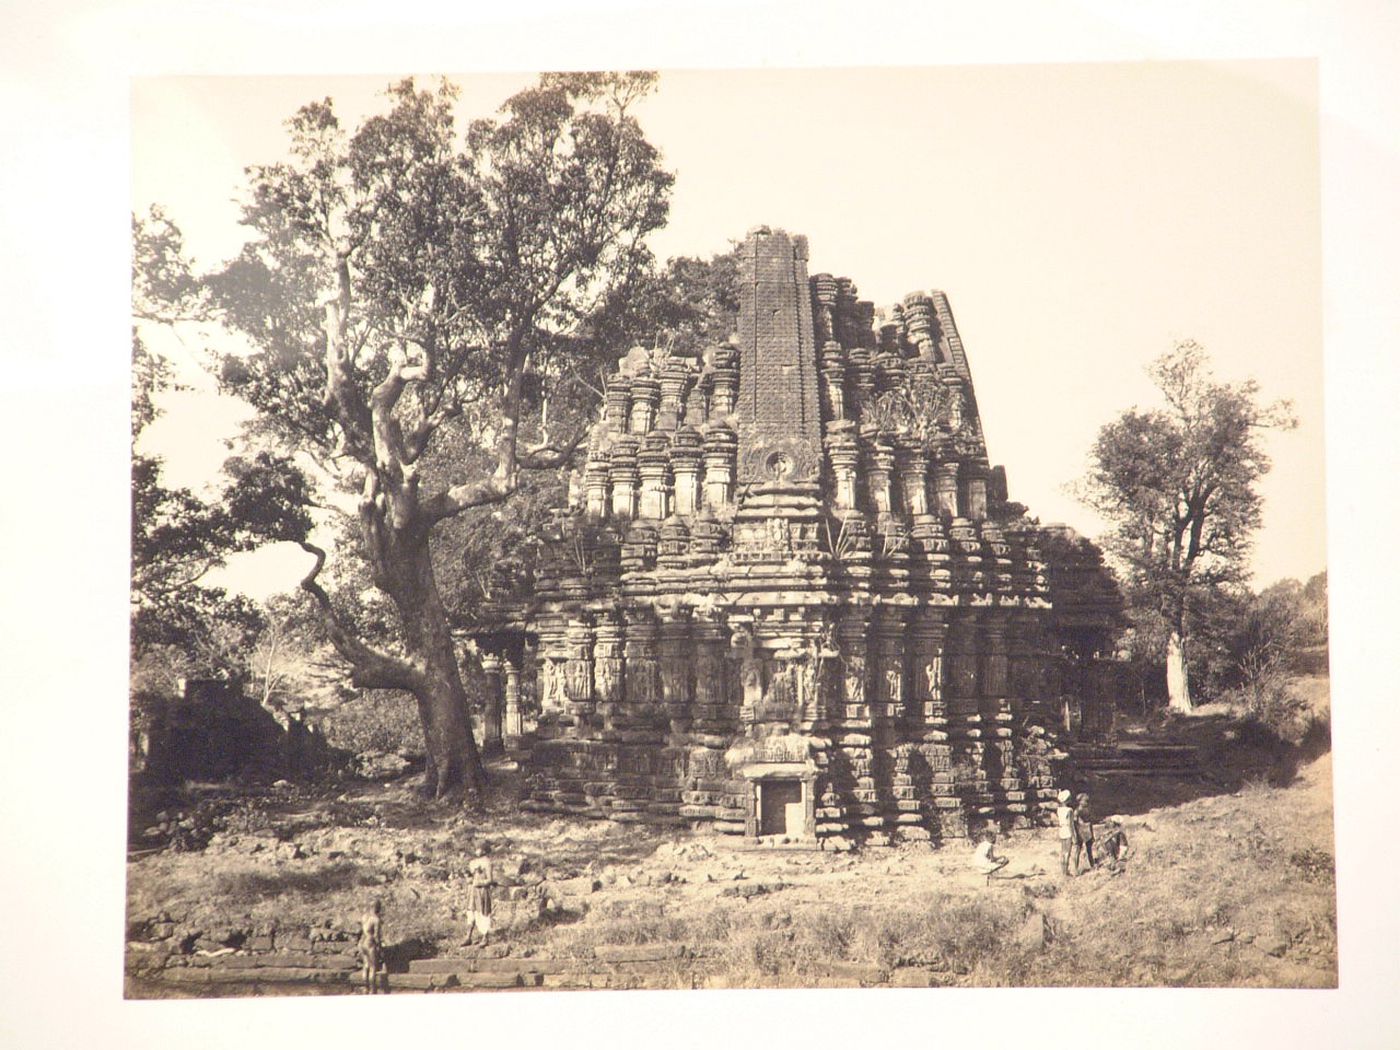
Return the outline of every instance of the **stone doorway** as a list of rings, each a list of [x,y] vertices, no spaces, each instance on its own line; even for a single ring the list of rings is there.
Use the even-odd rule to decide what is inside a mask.
[[[802,781],[798,779],[767,779],[759,784],[759,822],[758,835],[763,836],[773,835],[798,836],[804,833],[805,807]]]

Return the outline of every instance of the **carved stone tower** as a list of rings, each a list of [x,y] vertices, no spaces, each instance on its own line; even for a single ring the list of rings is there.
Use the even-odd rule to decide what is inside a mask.
[[[761,227],[749,232],[740,254],[741,300],[737,334],[740,355],[739,440],[739,484],[744,485],[772,482],[806,482],[815,490],[820,477],[821,445],[818,375],[805,237],[790,238],[786,233]]]
[[[989,467],[969,366],[944,294],[913,293],[879,319],[849,279],[807,272],[806,239],[759,226],[741,246],[738,331],[700,355],[633,349],[610,376],[583,470],[527,594],[470,627],[479,650],[500,658],[516,693],[505,744],[528,750],[529,808],[630,821],[704,826],[726,833],[806,839],[859,838],[870,844],[960,837],[986,822],[1021,825],[1043,821],[1055,803],[1053,728],[1059,708],[1061,652],[1041,529],[1008,502],[1004,470]],[[522,695],[538,704],[536,728],[525,738],[519,714]],[[1103,618],[1093,600],[1074,621],[1092,635]]]

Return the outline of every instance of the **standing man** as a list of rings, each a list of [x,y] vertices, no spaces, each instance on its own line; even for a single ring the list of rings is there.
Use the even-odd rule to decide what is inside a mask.
[[[1085,793],[1080,793],[1077,797],[1074,812],[1074,865],[1076,875],[1080,873],[1079,857],[1082,850],[1088,868],[1092,869],[1095,865],[1094,856],[1094,835],[1093,820],[1089,803],[1089,796]]]
[[[376,897],[368,911],[363,914],[360,921],[361,928],[357,946],[357,953],[360,958],[363,983],[367,994],[376,994],[382,990],[386,980],[382,951],[382,902]]]
[[[472,945],[475,935],[480,934],[479,944],[487,945],[492,927],[492,896],[491,889],[494,883],[489,844],[482,842],[475,857],[468,863],[469,891],[468,918],[470,924],[466,943]]]
[[[1070,790],[1061,790],[1057,797],[1059,804],[1056,811],[1058,832],[1062,869],[1066,876],[1070,875],[1070,862],[1074,849],[1073,829],[1074,819],[1074,809],[1070,804],[1072,796]]]

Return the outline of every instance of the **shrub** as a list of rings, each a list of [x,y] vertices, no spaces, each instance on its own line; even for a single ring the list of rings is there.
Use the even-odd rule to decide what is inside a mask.
[[[1244,682],[1225,697],[1227,702],[1243,710],[1249,718],[1267,729],[1276,737],[1296,743],[1302,738],[1309,709],[1308,702],[1293,685],[1278,661],[1270,662],[1249,668]]]
[[[1334,860],[1330,853],[1317,847],[1310,847],[1294,852],[1289,856],[1289,863],[1298,870],[1304,880],[1310,882],[1327,882],[1334,878]]]
[[[329,745],[353,754],[368,752],[401,753],[420,753],[423,747],[421,725],[417,714],[416,703],[411,695],[397,692],[371,691],[337,709],[323,720],[322,727]]]

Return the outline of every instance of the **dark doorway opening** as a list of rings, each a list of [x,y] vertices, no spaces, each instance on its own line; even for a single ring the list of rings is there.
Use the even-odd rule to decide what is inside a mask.
[[[760,810],[759,835],[801,835],[803,827],[803,801],[801,781],[796,779],[773,779],[760,782]]]

